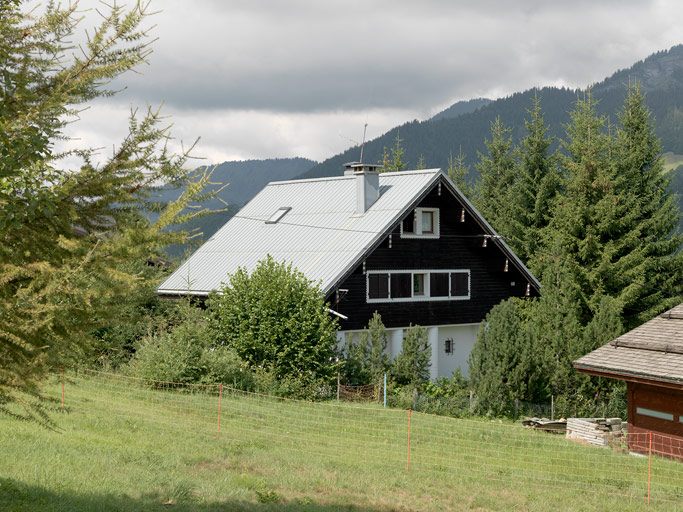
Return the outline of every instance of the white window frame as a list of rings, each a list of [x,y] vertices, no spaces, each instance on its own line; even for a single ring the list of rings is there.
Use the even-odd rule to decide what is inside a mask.
[[[471,300],[471,273],[469,269],[427,269],[429,270],[415,269],[410,270],[403,269],[399,270],[378,270],[366,271],[366,303],[414,302],[451,301]],[[411,297],[391,298],[391,274],[410,274],[410,283]],[[369,282],[369,276],[375,274],[388,274],[388,298],[369,298],[370,287]],[[448,296],[431,297],[430,282],[430,273],[448,273]],[[468,294],[461,296],[451,296],[452,282],[451,275],[455,273],[463,273],[467,275],[468,279]],[[425,274],[425,295],[421,296],[414,296],[413,282],[414,274]]]
[[[439,208],[421,208],[415,208],[413,212],[414,232],[404,232],[402,220],[400,224],[400,237],[406,239],[440,239],[440,215]],[[431,212],[433,215],[433,233],[422,233],[422,212]]]

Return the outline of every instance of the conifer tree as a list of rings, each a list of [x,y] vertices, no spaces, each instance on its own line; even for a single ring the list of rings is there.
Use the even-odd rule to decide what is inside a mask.
[[[384,148],[382,166],[381,172],[396,172],[405,170],[406,164],[404,160],[404,149],[402,145],[403,140],[400,138],[400,134],[397,133],[394,144],[390,149]]]
[[[679,212],[674,197],[668,190],[668,176],[664,171],[660,142],[656,136],[649,111],[645,105],[644,96],[639,84],[629,85],[627,96],[619,115],[619,124],[613,158],[619,182],[623,184],[622,196],[628,198],[632,212],[625,228],[632,238],[631,252],[643,260],[637,268],[638,275],[629,275],[623,284],[629,291],[624,304],[624,313],[627,326],[632,327],[648,320],[654,315],[683,301],[683,255],[680,251],[683,236],[676,234],[676,227],[679,221]]]
[[[555,158],[548,152],[552,141],[547,134],[548,129],[544,121],[539,97],[535,95],[532,107],[528,112],[529,118],[525,120],[526,135],[520,144],[518,174],[508,197],[511,216],[506,220],[508,236],[506,240],[521,259],[527,263],[539,248],[542,230],[549,222],[552,202],[559,188],[560,178],[555,165]]]
[[[490,138],[485,141],[487,153],[479,155],[479,161],[476,166],[480,174],[480,178],[475,191],[475,204],[483,215],[501,235],[506,236],[508,231],[509,205],[509,197],[511,189],[515,182],[516,165],[510,128],[504,125],[499,116],[491,124]]]
[[[429,370],[431,363],[431,347],[429,342],[426,328],[418,325],[411,325],[407,330],[403,342],[402,351],[393,362],[391,368],[391,373],[395,382],[400,385],[408,385],[417,387],[421,387],[429,378]]]
[[[569,260],[576,274],[574,278],[576,285],[581,292],[581,321],[584,326],[591,318],[591,310],[596,307],[595,298],[607,294],[622,301],[624,289],[614,285],[637,264],[627,250],[632,242],[625,229],[634,213],[620,194],[623,187],[618,181],[611,158],[612,142],[605,132],[605,118],[597,115],[595,102],[589,92],[585,98],[578,100],[567,129],[567,138],[563,143],[564,153],[560,158],[566,177],[565,187],[554,206],[552,219],[545,231],[547,239],[546,246],[536,258],[537,263],[534,267],[542,273],[550,255],[559,253]]]
[[[466,162],[466,158],[460,146],[458,156],[449,155],[447,174],[458,188],[468,199],[472,200],[474,191],[468,180],[470,173],[470,169]]]
[[[140,213],[146,206],[150,189],[160,182],[183,181],[188,154],[173,154],[168,148],[169,130],[158,111],[132,112],[128,135],[102,163],[96,163],[96,150],[84,148],[57,155],[54,142],[64,137],[64,127],[75,119],[83,104],[95,98],[112,94],[105,88],[113,79],[145,62],[150,50],[150,38],[141,27],[146,15],[146,7],[139,3],[128,10],[116,5],[102,11],[103,19],[77,54],[69,42],[81,19],[76,3],[62,6],[50,2],[41,16],[36,9],[27,15],[19,1],[0,3],[0,201],[0,412],[44,420],[40,382],[50,370],[71,364],[88,348],[92,331],[116,317],[124,298],[147,284],[130,262],[143,262],[170,241],[182,241],[184,233],[166,233],[162,229],[177,220],[188,220],[181,213],[191,197],[201,190],[206,182],[191,184],[182,200],[163,209],[158,221],[151,226]],[[63,156],[81,157],[80,168],[59,168]]]
[[[536,397],[531,395],[530,382],[535,372],[536,357],[533,346],[529,343],[528,328],[528,320],[531,304],[521,299],[514,298],[501,302],[491,310],[480,328],[478,338],[470,356],[469,365],[472,385],[477,398],[477,408],[481,414],[504,415],[513,415],[515,400],[532,400]]]

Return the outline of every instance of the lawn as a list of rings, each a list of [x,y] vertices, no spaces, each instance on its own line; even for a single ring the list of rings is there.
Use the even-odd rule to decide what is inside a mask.
[[[53,413],[55,430],[0,417],[0,511],[130,511],[306,510],[311,511],[488,510],[621,510],[642,510],[647,489],[648,459],[610,450],[579,445],[553,435],[534,432],[506,422],[438,417],[369,405],[297,402],[222,390],[220,435],[218,431],[218,389],[214,387],[156,391],[138,385],[135,381],[109,375],[71,377],[65,387],[65,411],[57,404]],[[674,510],[683,504],[683,464],[653,457],[651,469],[651,510]],[[58,381],[45,387],[59,400],[61,390]],[[410,464],[408,468],[408,424],[410,419]]]

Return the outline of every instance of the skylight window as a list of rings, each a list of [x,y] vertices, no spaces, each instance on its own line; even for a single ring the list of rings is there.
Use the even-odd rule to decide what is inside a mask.
[[[273,213],[269,219],[264,222],[267,224],[273,224],[279,222],[285,215],[287,213],[291,210],[291,207],[281,207]]]

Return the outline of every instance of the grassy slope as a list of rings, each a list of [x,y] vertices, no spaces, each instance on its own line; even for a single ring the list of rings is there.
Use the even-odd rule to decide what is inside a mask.
[[[57,432],[0,418],[0,511],[170,510],[187,511],[247,510],[374,511],[405,510],[641,510],[647,472],[647,459],[581,446],[547,434],[532,432],[506,423],[444,418],[413,413],[411,420],[412,467],[406,471],[407,412],[371,407],[279,401],[263,397],[223,394],[221,435],[216,435],[217,396],[205,393],[183,394],[142,389],[122,380],[76,378],[66,386],[67,414],[56,413]],[[653,459],[653,510],[669,510],[683,502],[683,464]]]

